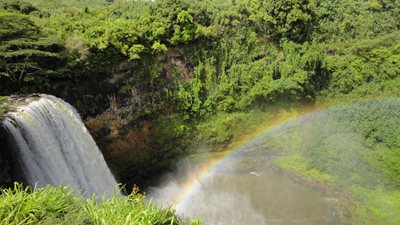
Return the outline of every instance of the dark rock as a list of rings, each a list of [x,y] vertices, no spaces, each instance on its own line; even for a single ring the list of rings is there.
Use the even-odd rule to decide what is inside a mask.
[[[12,183],[11,162],[10,157],[9,158],[10,153],[8,150],[5,132],[6,131],[0,130],[0,187],[9,187],[13,184]],[[2,129],[1,125],[0,129]]]

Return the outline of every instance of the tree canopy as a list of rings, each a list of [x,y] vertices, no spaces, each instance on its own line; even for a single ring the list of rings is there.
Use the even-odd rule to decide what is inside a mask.
[[[97,1],[69,1],[47,4],[40,0],[30,2],[7,0],[2,3],[0,41],[1,76],[25,88],[35,89],[36,85],[64,79],[77,80],[90,76],[96,77],[100,74],[110,74],[126,60],[136,67],[129,77],[120,87],[122,92],[148,91],[152,92],[147,102],[168,102],[187,118],[197,117],[218,111],[237,111],[246,110],[256,105],[273,103],[279,100],[300,101],[314,101],[318,95],[348,94],[367,83],[380,82],[396,79],[399,73],[399,50],[400,4],[397,0],[340,1],[312,0],[280,1],[238,0],[217,0]]]

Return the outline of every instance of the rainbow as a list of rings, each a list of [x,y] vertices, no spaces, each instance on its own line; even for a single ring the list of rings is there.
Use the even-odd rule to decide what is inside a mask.
[[[172,206],[179,211],[179,209],[184,202],[188,200],[190,196],[196,192],[201,186],[201,182],[215,170],[223,161],[231,156],[253,139],[284,124],[289,122],[294,121],[299,118],[318,111],[322,109],[312,105],[310,106],[304,106],[295,110],[289,112],[285,112],[281,113],[276,117],[272,119],[265,119],[263,124],[253,131],[246,134],[239,139],[230,144],[225,148],[220,150],[208,160],[200,165],[193,171],[191,175],[180,187],[181,190],[179,195],[172,199]]]

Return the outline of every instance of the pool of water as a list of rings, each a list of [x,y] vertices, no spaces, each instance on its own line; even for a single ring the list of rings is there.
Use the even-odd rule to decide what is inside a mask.
[[[150,192],[150,196],[157,202],[170,203],[179,196],[179,201],[175,206],[178,213],[186,217],[200,219],[203,224],[216,225],[250,224],[259,225],[265,224],[272,225],[297,224],[297,225],[308,224],[329,225],[340,224],[338,209],[338,199],[327,195],[323,191],[291,177],[279,170],[275,169],[271,163],[271,156],[267,154],[238,154],[229,157],[221,162],[204,176],[198,178],[195,185],[190,186],[188,191],[185,183],[194,178],[189,175],[196,174],[195,170],[203,163],[207,163],[207,159],[186,162],[184,167],[185,172],[170,175],[159,188],[153,188]]]

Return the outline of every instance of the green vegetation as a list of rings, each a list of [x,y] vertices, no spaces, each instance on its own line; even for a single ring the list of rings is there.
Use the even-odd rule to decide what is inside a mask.
[[[5,81],[19,84],[15,89],[2,88],[3,92],[43,90],[54,91],[51,87],[43,88],[43,82],[50,83],[62,80],[74,81],[79,87],[79,82],[100,74],[111,73],[127,59],[134,65],[129,71],[124,71],[124,80],[118,87],[125,98],[146,93],[148,112],[159,113],[160,104],[167,103],[186,119],[195,119],[219,112],[227,112],[249,110],[255,106],[272,104],[278,101],[315,101],[318,95],[334,97],[338,95],[349,94],[361,86],[378,84],[396,79],[399,72],[399,30],[399,2],[394,0],[376,1],[293,1],[206,0],[200,1],[182,0],[136,1],[119,1],[112,4],[99,1],[73,1],[45,3],[39,0],[28,3],[22,1],[8,0],[3,3],[2,21],[9,25],[2,31],[8,35],[2,42],[2,73]],[[30,28],[22,31],[21,27]]]
[[[0,61],[1,65],[0,70],[0,77],[6,78],[18,88],[23,83],[42,85],[48,83],[48,78],[54,75],[54,70],[59,64],[63,64],[63,56],[59,53],[63,47],[58,42],[52,38],[47,37],[40,34],[40,28],[34,25],[34,23],[26,16],[18,13],[6,12],[0,12],[0,20],[1,26],[0,35],[1,39],[0,46]]]
[[[302,104],[315,104],[319,106],[342,106],[359,102],[359,107],[336,111],[326,123],[310,128],[305,136],[300,132],[293,132],[276,139],[285,144],[287,155],[276,160],[277,165],[312,179],[334,185],[353,195],[360,203],[354,210],[356,217],[365,219],[354,224],[398,224],[400,176],[399,135],[399,114],[389,105],[363,105],[365,101],[400,98],[400,1],[396,0],[195,0],[118,1],[106,0],[31,1],[5,0],[0,3],[0,95],[43,92],[60,96],[72,103],[84,117],[98,116],[87,125],[105,151],[104,155],[121,155],[110,160],[111,167],[123,181],[130,180],[140,170],[141,176],[167,166],[179,156],[190,154],[194,148],[219,149],[238,140],[253,129]],[[0,115],[6,111],[0,108]]]
[[[400,209],[399,200],[400,174],[398,169],[400,153],[399,144],[400,136],[399,125],[399,99],[369,102],[360,103],[333,109],[322,114],[321,118],[316,118],[317,122],[313,121],[302,123],[286,131],[276,134],[266,140],[265,148],[282,149],[287,155],[275,159],[275,163],[282,168],[295,172],[310,179],[334,186],[352,195],[355,203],[352,218],[347,218],[351,224],[397,224],[400,220],[398,213]]]
[[[123,225],[136,224],[151,225],[156,224],[160,225],[185,224],[200,224],[195,221],[191,222],[182,220],[175,215],[173,210],[169,209],[161,209],[152,204],[145,203],[144,196],[135,189],[131,195],[119,197],[105,198],[94,197],[89,199],[85,199],[74,193],[68,187],[54,187],[48,186],[39,189],[24,188],[19,184],[15,184],[14,188],[1,190],[0,201],[0,218],[1,224],[96,224],[100,225],[125,224]]]
[[[4,96],[0,96],[0,117],[6,113],[8,109],[7,110],[8,106],[7,108],[7,103],[9,100],[9,98]]]

